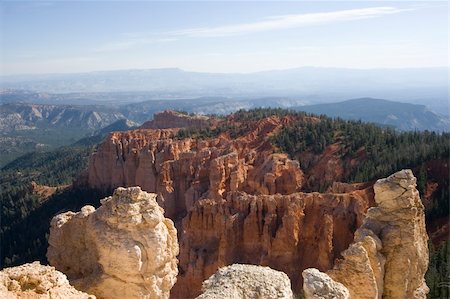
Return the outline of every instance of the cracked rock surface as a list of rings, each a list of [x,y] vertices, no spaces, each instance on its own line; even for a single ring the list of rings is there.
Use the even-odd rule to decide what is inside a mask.
[[[318,270],[314,268],[310,268],[303,271],[303,276],[305,288],[303,290],[306,298],[317,299],[349,299],[350,297],[348,289],[345,286],[338,282],[333,281],[327,274],[323,273]]]
[[[77,290],[69,284],[67,277],[62,273],[54,269],[54,267],[41,265],[39,262],[34,262],[15,267],[7,268],[0,271],[0,298],[5,299],[27,298],[32,299],[95,299],[95,296],[87,294]]]
[[[67,275],[73,285],[82,290],[94,294],[99,298],[169,298],[170,291],[175,282],[178,273],[176,257],[179,251],[177,233],[172,221],[164,217],[163,210],[156,201],[156,194],[144,192],[138,187],[117,188],[112,196],[106,198],[101,201],[101,206],[96,210],[91,206],[84,206],[79,213],[67,212],[56,216],[52,219],[51,224],[47,257],[51,265]]]
[[[288,277],[285,273],[266,267],[252,265],[234,264],[233,265],[221,268],[207,280],[203,284],[203,294],[197,297],[197,299],[242,299],[246,298],[263,299],[293,299],[290,281]]]

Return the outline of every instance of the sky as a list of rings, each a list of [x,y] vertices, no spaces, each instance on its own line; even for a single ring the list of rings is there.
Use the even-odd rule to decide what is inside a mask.
[[[223,1],[163,1],[0,1],[0,75],[86,72],[102,70],[164,68],[179,68],[191,71],[231,73],[246,73],[266,70],[294,68],[303,66],[360,68],[396,68],[449,66],[449,1],[369,1],[312,1],[275,1]]]

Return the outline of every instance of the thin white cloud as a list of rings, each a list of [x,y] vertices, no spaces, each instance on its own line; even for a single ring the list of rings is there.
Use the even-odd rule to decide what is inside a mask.
[[[378,17],[412,10],[411,8],[404,9],[392,7],[373,7],[369,8],[354,9],[320,13],[297,14],[269,17],[262,21],[255,22],[213,27],[207,27],[193,28],[169,32],[170,35],[184,37],[193,37],[197,38],[206,37],[216,37],[240,35],[266,31],[287,29],[334,23],[339,22],[348,21]]]
[[[387,6],[376,7],[335,11],[330,12],[271,16],[259,21],[251,23],[245,23],[212,27],[204,27],[183,29],[174,31],[155,33],[132,32],[122,34],[122,38],[117,41],[105,44],[99,47],[94,48],[92,52],[104,52],[126,50],[138,46],[150,44],[176,41],[182,38],[206,38],[230,36],[242,35],[261,32],[305,27],[349,21],[379,17],[403,12],[413,10],[413,8],[398,8]]]

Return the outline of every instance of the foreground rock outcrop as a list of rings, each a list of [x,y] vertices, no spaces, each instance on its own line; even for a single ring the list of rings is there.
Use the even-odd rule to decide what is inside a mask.
[[[53,267],[40,265],[38,261],[33,263],[26,264],[16,267],[7,268],[0,271],[0,298],[7,299],[23,298],[36,299],[95,299],[95,295],[90,295],[77,290],[69,284],[67,277],[62,273],[58,271]]]
[[[306,298],[315,299],[349,299],[350,297],[348,289],[342,284],[331,279],[327,274],[323,273],[313,267],[308,269],[304,270],[302,274],[304,282],[304,287],[303,291]]]
[[[259,299],[292,299],[293,295],[289,278],[285,273],[265,267],[250,265],[233,264],[233,265],[221,268],[207,280],[203,284],[203,294],[197,297],[197,299],[244,299],[248,298]]]
[[[387,298],[391,299],[412,298],[425,298],[428,291],[424,278],[428,265],[428,249],[427,244],[428,238],[425,228],[424,208],[416,188],[416,179],[410,170],[402,170],[384,179],[378,180],[374,186],[376,206],[369,209],[362,225],[355,233],[354,242],[342,253],[343,259],[338,261],[333,268],[326,273],[333,279],[348,288],[351,298],[366,299]],[[309,280],[304,280],[304,290],[314,288],[309,284]],[[319,298],[310,296],[305,291],[306,298]],[[320,280],[317,274],[315,280]]]
[[[170,219],[164,218],[162,208],[156,203],[156,194],[144,193],[139,187],[117,188],[112,196],[101,200],[102,205],[96,210],[91,206],[84,206],[79,213],[68,212],[55,216],[51,224],[47,257],[51,265],[66,274],[74,286],[81,290],[94,294],[99,298],[168,298],[178,273],[176,257],[179,251],[175,227]]]

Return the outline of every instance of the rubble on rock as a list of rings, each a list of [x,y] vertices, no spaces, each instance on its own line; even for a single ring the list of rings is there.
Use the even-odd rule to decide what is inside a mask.
[[[36,299],[95,299],[95,295],[90,295],[77,290],[70,285],[66,275],[54,269],[54,267],[41,265],[39,262],[35,262],[15,267],[7,268],[0,271],[0,298],[7,299],[23,298]]]

